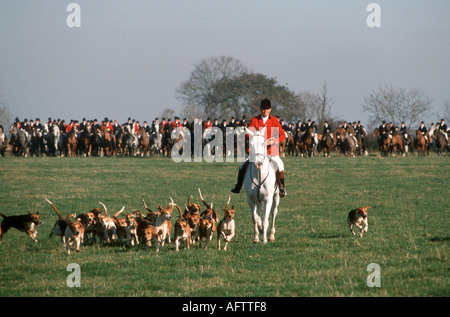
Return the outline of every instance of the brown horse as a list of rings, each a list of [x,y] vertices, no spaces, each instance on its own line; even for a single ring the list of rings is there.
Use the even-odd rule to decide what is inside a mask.
[[[425,150],[427,153],[428,156],[428,150],[427,143],[425,139],[425,138],[420,131],[421,130],[417,130],[416,133],[416,146],[419,154],[417,155],[421,156],[425,156]]]
[[[340,128],[336,130],[336,135],[337,143],[340,148],[342,156],[343,155],[347,155],[351,157],[355,157],[356,155],[356,142],[352,136],[343,128]]]
[[[393,155],[399,151],[401,152],[404,157],[405,155],[405,148],[403,143],[403,139],[400,134],[396,134],[392,136],[392,138],[391,151]]]
[[[281,157],[285,157],[286,146],[287,140],[287,135],[286,138],[282,141],[279,143],[279,153]]]
[[[435,129],[434,131],[434,135],[433,135],[436,141],[435,143],[436,149],[436,153],[439,157],[439,155],[444,155],[445,153],[444,154],[447,144],[447,140],[441,130]]]
[[[77,142],[76,129],[74,125],[67,135],[67,143],[68,157],[76,157],[77,155]]]
[[[113,134],[112,137],[108,128],[106,124],[103,128],[103,136],[101,145],[103,152],[105,156],[114,156],[115,154],[115,145],[114,147],[115,139]]]
[[[285,140],[284,139],[285,144],[285,148],[283,152],[284,153],[283,156],[286,154],[288,156],[294,155],[295,147],[295,140],[293,135],[292,132],[287,132],[287,136]]]
[[[364,135],[364,136],[360,133],[359,133],[354,137],[356,137],[357,143],[357,155],[360,156],[366,156],[368,155],[367,146],[367,134]]]
[[[90,138],[89,132],[86,130],[80,133],[78,137],[78,145],[77,149],[80,156],[89,156]]]
[[[123,155],[123,148],[122,141],[124,133],[123,129],[125,128],[122,125],[118,130],[115,135],[115,147],[114,152],[115,150],[116,155]]]
[[[141,155],[145,157],[147,154],[147,152],[150,156],[149,150],[150,146],[150,139],[143,126],[139,130],[138,134],[139,140],[139,147]]]
[[[337,156],[339,153],[337,147],[336,149],[337,142],[336,135],[333,133],[326,133],[326,134],[322,136],[320,143],[322,149],[325,157],[331,157],[331,150],[334,148],[336,150]]]
[[[306,156],[311,157],[314,155],[314,135],[313,130],[310,126],[306,131],[302,137],[297,140],[296,149],[302,153],[302,157],[305,153]]]
[[[389,149],[390,149],[391,141],[389,137],[389,133],[386,133],[382,135],[380,135],[380,131],[377,127],[372,134],[373,136],[377,136],[378,138],[378,142],[380,151],[382,155],[387,156]]]

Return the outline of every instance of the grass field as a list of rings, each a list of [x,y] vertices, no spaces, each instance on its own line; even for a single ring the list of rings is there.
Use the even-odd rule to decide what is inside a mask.
[[[67,255],[59,239],[48,235],[57,217],[45,198],[49,198],[64,215],[74,212],[81,213],[100,206],[98,202],[104,202],[111,213],[125,206],[127,212],[135,208],[143,209],[142,198],[154,209],[156,202],[166,206],[171,196],[182,207],[191,193],[200,202],[197,192],[199,186],[206,200],[213,201],[216,209],[223,209],[240,163],[174,163],[170,159],[154,158],[18,158],[8,157],[0,159],[0,211],[7,215],[23,214],[29,211],[39,211],[44,222],[39,228],[37,245],[22,232],[11,229],[0,244],[0,296],[235,296],[239,297],[308,296],[450,296],[450,220],[450,158],[430,156],[425,158],[411,157],[384,158],[376,156],[358,158],[285,158],[287,197],[281,200],[277,222],[277,240],[266,245],[253,244],[251,217],[244,190],[240,195],[233,195],[231,204],[235,204],[237,233],[226,252],[217,250],[215,235],[209,250],[192,249],[175,252],[173,244],[167,245],[157,254],[153,249],[145,250],[138,248],[126,249],[120,246],[84,246],[78,254]],[[346,221],[349,210],[360,206],[373,206],[369,211],[369,231],[361,238],[351,236]],[[68,287],[66,281],[70,273],[66,269],[69,263],[79,263],[81,272],[81,287]],[[367,265],[377,263],[380,267],[381,287],[368,287],[366,280],[368,276]]]

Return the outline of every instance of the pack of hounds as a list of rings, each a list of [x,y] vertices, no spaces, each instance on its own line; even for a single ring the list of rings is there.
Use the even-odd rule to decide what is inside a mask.
[[[109,214],[106,206],[102,202],[103,210],[97,207],[85,213],[77,215],[72,213],[64,217],[55,205],[46,198],[58,217],[49,235],[60,237],[67,253],[70,254],[72,248],[79,252],[81,244],[90,245],[98,242],[102,244],[110,244],[118,240],[120,244],[130,247],[141,245],[145,248],[153,245],[157,253],[166,242],[171,243],[172,224],[171,220],[174,207],[179,211],[179,217],[174,224],[173,237],[176,251],[179,251],[181,243],[187,250],[197,242],[202,248],[202,239],[206,240],[203,248],[207,249],[214,233],[217,232],[217,246],[220,251],[222,239],[224,243],[223,249],[227,251],[229,243],[235,234],[235,206],[228,208],[232,196],[230,196],[224,209],[223,219],[219,221],[219,214],[213,207],[213,203],[208,204],[203,198],[200,189],[198,189],[202,201],[206,208],[203,212],[200,204],[190,202],[193,197],[191,194],[183,212],[171,197],[166,209],[157,203],[157,211],[151,210],[143,200],[146,214],[136,209],[122,217],[118,216],[124,211],[125,207],[111,215]],[[38,213],[15,216],[6,216],[0,213],[3,218],[0,228],[0,240],[11,227],[24,232],[37,243],[37,228],[42,222]]]
[[[104,212],[98,207],[80,215],[70,214],[64,217],[52,202],[46,198],[47,202],[51,205],[58,217],[51,231],[49,236],[59,236],[69,255],[72,246],[78,253],[82,244],[94,244],[98,238],[100,244],[110,244],[117,238],[120,243],[130,247],[141,245],[145,248],[154,245],[156,252],[167,242],[171,243],[172,224],[171,219],[174,206],[179,211],[179,218],[175,221],[173,236],[176,251],[178,252],[182,243],[187,250],[198,241],[200,249],[203,237],[206,241],[204,248],[207,249],[213,235],[217,230],[217,248],[221,250],[221,239],[225,243],[223,248],[226,252],[229,243],[235,234],[235,206],[228,208],[231,198],[229,198],[224,209],[223,219],[219,222],[219,215],[213,207],[213,203],[209,204],[203,199],[200,189],[198,189],[202,202],[207,208],[201,213],[201,205],[197,203],[191,203],[192,195],[188,196],[188,201],[183,212],[179,206],[170,198],[171,203],[165,208],[158,204],[157,211],[152,211],[143,200],[144,206],[147,212],[146,216],[139,210],[133,210],[123,218],[119,218],[125,207],[110,216],[106,206],[100,202],[104,209]],[[6,216],[0,212],[0,216],[4,218],[0,226],[0,242],[7,231],[12,228],[25,232],[36,242],[37,231],[36,227],[42,223],[39,213],[14,216]],[[355,237],[354,226],[358,227],[361,239],[364,232],[368,231],[368,207],[360,207],[350,211],[347,220],[351,233]]]

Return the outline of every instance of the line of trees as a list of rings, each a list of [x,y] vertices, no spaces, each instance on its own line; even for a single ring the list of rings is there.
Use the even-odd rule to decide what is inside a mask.
[[[253,115],[259,112],[259,102],[266,97],[270,99],[276,110],[276,114],[287,121],[305,120],[309,118],[314,119],[319,126],[326,120],[332,124],[340,119],[332,115],[332,108],[334,101],[328,96],[327,85],[325,81],[318,94],[308,91],[297,93],[277,82],[276,78],[271,78],[263,74],[251,72],[241,61],[228,56],[204,58],[200,63],[196,64],[188,79],[182,82],[177,90],[177,97],[186,105],[181,115],[189,120],[206,117],[215,118],[241,117],[249,114]],[[369,124],[373,126],[379,125],[381,121],[385,120],[398,126],[403,122],[409,127],[417,126],[432,109],[432,100],[420,89],[407,89],[386,85],[381,85],[378,90],[366,97],[361,105],[361,109],[369,114],[370,120]],[[448,120],[450,109],[448,100],[442,109],[441,115]]]

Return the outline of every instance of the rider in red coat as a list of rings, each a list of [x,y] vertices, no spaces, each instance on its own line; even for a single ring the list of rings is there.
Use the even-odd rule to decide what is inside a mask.
[[[267,154],[270,156],[279,156],[279,143],[283,141],[286,137],[283,129],[277,118],[272,116],[267,113],[270,113],[271,108],[266,109],[261,109],[262,114],[254,117],[251,120],[248,127],[250,130],[254,130],[253,128],[260,130],[266,127],[266,140],[270,140],[266,143],[268,146],[268,150]],[[265,118],[263,114],[267,114]],[[275,136],[271,134],[274,132]]]
[[[279,156],[279,143],[286,139],[284,131],[277,118],[270,115],[272,109],[270,100],[266,98],[267,99],[262,100],[260,107],[261,114],[252,118],[248,128],[251,130],[256,129],[260,130],[266,127],[266,142],[268,149],[267,153],[270,159],[273,164],[277,174],[277,178],[279,182],[280,190],[280,197],[286,196],[286,193],[284,181],[284,165]],[[243,183],[246,169],[249,163],[248,157],[241,165],[239,170],[237,184],[230,190],[234,193],[239,193]]]

